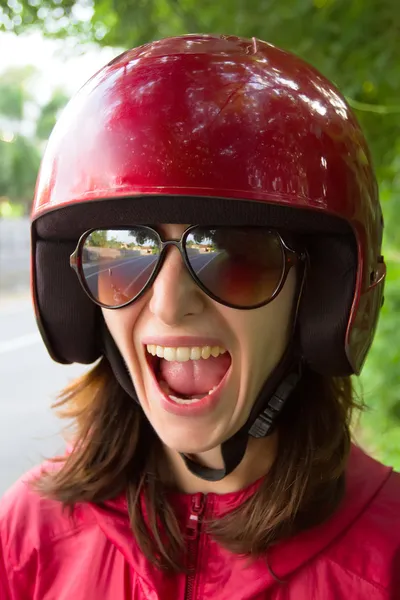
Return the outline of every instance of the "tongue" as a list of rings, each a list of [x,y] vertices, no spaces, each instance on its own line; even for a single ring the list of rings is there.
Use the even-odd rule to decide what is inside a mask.
[[[231,360],[229,353],[227,352],[217,357],[211,357],[208,359],[190,360],[185,362],[172,362],[161,359],[160,364],[161,377],[169,386],[173,391],[180,395],[191,396],[204,394],[205,395],[213,388],[219,384],[230,366]]]

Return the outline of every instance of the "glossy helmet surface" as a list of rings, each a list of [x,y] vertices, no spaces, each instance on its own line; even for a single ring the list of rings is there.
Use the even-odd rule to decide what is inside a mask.
[[[92,227],[168,222],[211,224],[265,224],[292,230],[305,237],[310,257],[310,272],[300,312],[300,338],[304,358],[315,370],[332,375],[359,373],[372,341],[382,301],[385,267],[381,253],[383,221],[370,153],[359,125],[340,92],[316,70],[296,56],[256,39],[206,35],[190,35],[166,39],[125,52],[94,75],[69,102],[51,136],[40,169],[32,213],[32,288],[38,323],[51,356],[60,362],[92,362],[102,354],[100,330],[101,314],[85,295],[68,263],[80,234]]]

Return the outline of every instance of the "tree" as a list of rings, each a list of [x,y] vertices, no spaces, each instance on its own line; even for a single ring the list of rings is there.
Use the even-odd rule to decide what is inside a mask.
[[[0,0],[0,21],[5,29],[22,33],[33,27],[40,27],[47,35],[61,37],[73,35],[82,43],[95,41],[103,45],[126,48],[171,35],[194,32],[237,34],[249,37],[255,36],[294,52],[310,62],[338,85],[355,111],[370,143],[378,176],[386,225],[385,236],[385,252],[389,270],[385,304],[375,344],[367,362],[363,378],[367,401],[376,392],[371,405],[378,407],[364,419],[366,431],[376,430],[376,435],[368,437],[380,456],[400,469],[400,452],[391,450],[398,442],[400,435],[400,341],[393,339],[395,332],[400,332],[400,229],[397,225],[400,215],[400,42],[400,5],[398,0],[239,0],[204,0],[200,3],[193,0],[43,0]]]
[[[135,241],[135,245],[144,246],[147,241],[148,245],[154,245],[155,240],[153,236],[144,230],[140,231],[140,233],[138,229],[134,230],[131,230],[130,233],[131,234]]]
[[[64,92],[64,90],[56,89],[50,99],[42,108],[38,119],[36,123],[36,137],[42,140],[47,140],[53,128],[62,109],[66,105],[69,98]]]
[[[276,0],[219,0],[203,0],[201,6],[194,0],[151,0],[143,1],[112,0],[46,0],[39,2],[30,0],[0,1],[0,28],[22,33],[32,27],[40,27],[47,35],[60,37],[73,35],[83,42],[96,41],[104,45],[127,48],[165,36],[193,32],[225,33],[259,37],[293,51],[309,61],[339,85],[356,111],[369,138],[378,169],[384,169],[393,159],[398,130],[400,111],[400,79],[398,75],[400,60],[400,46],[398,39],[400,20],[400,6],[397,0]]]
[[[105,230],[96,230],[90,234],[89,241],[90,246],[97,247],[103,247],[106,245],[107,239],[107,231]]]
[[[30,93],[32,83],[37,75],[37,70],[33,67],[11,68],[1,75],[0,86],[0,197],[22,206],[24,212],[28,212],[31,204],[41,156],[41,142],[47,138],[55,122],[59,109],[67,103],[67,96],[60,90],[56,90],[46,106],[40,107]],[[27,120],[26,113],[28,104],[32,105],[36,104],[36,111],[39,116],[35,127]]]
[[[13,202],[22,204],[27,209],[32,199],[32,195],[40,162],[40,152],[34,142],[23,133],[23,128],[26,104],[31,100],[28,83],[35,73],[35,69],[31,67],[10,69],[3,74],[0,83],[0,197],[7,198]]]
[[[31,101],[31,96],[29,90],[29,84],[32,79],[37,73],[36,69],[32,66],[11,68],[1,74],[0,85],[0,116],[8,119],[19,124],[24,119],[25,107],[27,102]]]
[[[27,211],[32,199],[32,195],[40,162],[40,153],[37,147],[28,139],[21,135],[16,135],[8,141],[0,140],[0,197],[5,197],[11,199],[15,202],[23,204]]]

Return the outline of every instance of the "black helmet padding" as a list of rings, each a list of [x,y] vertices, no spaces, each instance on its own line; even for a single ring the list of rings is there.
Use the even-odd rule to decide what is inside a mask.
[[[309,270],[306,280],[298,318],[301,349],[307,364],[314,370],[324,375],[344,376],[351,375],[353,371],[347,359],[345,352],[345,338],[354,292],[357,268],[355,240],[351,234],[340,235],[326,234],[304,236],[310,263]]]
[[[75,274],[69,265],[69,257],[76,247],[76,241],[64,241],[60,242],[36,240],[36,298],[40,312],[40,319],[39,328],[45,332],[46,337],[45,341],[52,358],[59,362],[66,363],[76,362],[86,364],[94,362],[99,356],[99,327],[101,316],[100,310],[83,291]]]
[[[172,223],[223,225],[265,225],[294,232],[305,243],[309,256],[309,270],[301,304],[298,323],[301,349],[305,361],[314,370],[327,375],[342,376],[351,374],[352,370],[345,353],[345,334],[354,293],[357,265],[357,249],[354,235],[347,222],[339,218],[315,211],[296,209],[257,202],[209,198],[155,197],[106,200],[72,205],[48,212],[32,223],[32,250],[34,254],[33,289],[35,296],[38,324],[51,356],[60,363],[77,362],[87,364],[94,362],[102,353],[101,328],[101,310],[86,296],[69,264],[69,259],[81,234],[91,228],[139,224]]]

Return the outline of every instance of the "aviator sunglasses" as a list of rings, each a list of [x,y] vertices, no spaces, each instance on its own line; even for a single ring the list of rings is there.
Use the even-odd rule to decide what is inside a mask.
[[[264,227],[191,226],[184,231],[180,239],[163,240],[156,230],[148,226],[137,225],[131,227],[89,230],[82,235],[74,252],[70,258],[70,265],[76,272],[84,290],[94,303],[104,308],[115,309],[123,307],[135,301],[149,289],[161,268],[169,246],[175,246],[179,251],[190,275],[202,291],[214,300],[228,307],[239,309],[253,309],[268,304],[279,294],[292,267],[305,260],[305,253],[293,249],[284,240],[281,233]]]

